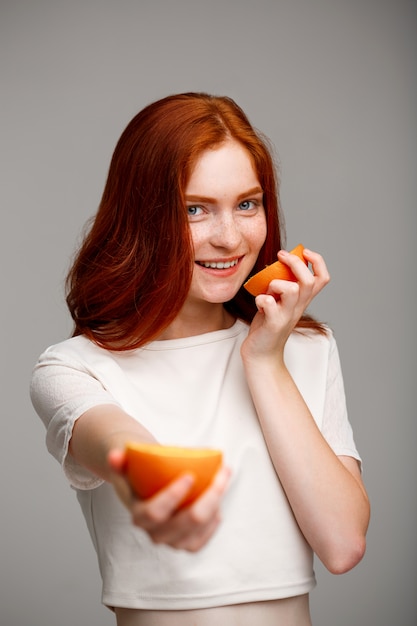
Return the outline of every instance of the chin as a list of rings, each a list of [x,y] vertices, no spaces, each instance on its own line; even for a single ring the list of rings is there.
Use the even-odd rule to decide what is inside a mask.
[[[213,304],[222,304],[234,298],[241,286],[240,281],[239,283],[220,286],[219,284],[217,288],[211,286],[211,287],[196,289],[191,289],[189,295],[194,300],[198,300]]]
[[[213,295],[212,297],[208,296],[205,299],[207,303],[216,304],[223,304],[233,299],[235,296],[237,292],[235,291],[231,291],[232,292],[230,292],[226,294],[217,295],[219,296]]]

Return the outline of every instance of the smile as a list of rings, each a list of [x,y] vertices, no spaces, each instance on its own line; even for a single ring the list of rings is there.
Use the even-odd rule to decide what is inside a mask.
[[[235,260],[221,262],[209,261],[197,261],[198,264],[202,266],[207,268],[218,269],[227,269],[233,267],[238,264],[238,259],[233,259]]]

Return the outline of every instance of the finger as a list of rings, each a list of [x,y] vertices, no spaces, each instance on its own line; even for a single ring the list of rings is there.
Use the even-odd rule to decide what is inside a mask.
[[[231,470],[226,466],[222,466],[215,476],[211,484],[203,493],[189,508],[189,512],[191,520],[197,523],[203,523],[212,517],[215,511],[218,511],[221,503],[222,498],[229,484],[231,475]]]
[[[124,451],[119,449],[112,449],[107,456],[107,460],[110,467],[113,472],[120,474],[124,473],[125,468],[126,464],[126,456]]]
[[[208,523],[191,533],[184,533],[180,535],[171,543],[172,547],[189,551],[190,552],[195,552],[201,549],[211,538],[216,531],[221,522],[221,518],[219,514],[216,514]]]
[[[276,305],[276,300],[274,295],[270,294],[261,294],[255,297],[255,304],[257,308],[258,311],[263,314],[265,313],[265,309],[270,308],[271,308]]]
[[[169,523],[157,527],[149,533],[154,543],[166,543],[174,547],[194,551],[198,550],[211,538],[221,521],[220,509],[221,499],[229,483],[231,473],[229,468],[223,466],[217,473],[212,483],[194,503],[174,516]]]
[[[146,530],[151,529],[160,524],[164,523],[172,517],[187,494],[194,483],[194,477],[189,474],[185,474],[157,493],[157,494],[146,500],[139,500],[135,506],[133,512],[133,520],[135,524],[140,526]]]
[[[320,285],[320,289],[327,284],[330,280],[330,275],[327,267],[323,257],[319,254],[308,249],[304,249],[303,253],[304,257],[312,266],[313,274],[316,279],[316,284]]]
[[[147,532],[152,541],[157,544],[165,544],[177,549],[181,549],[193,552],[199,550],[211,537],[216,530],[221,521],[219,513],[215,515],[206,524],[192,525],[185,518],[185,512],[181,512],[171,522]]]
[[[308,286],[312,286],[314,281],[314,277],[311,271],[306,264],[306,263],[301,260],[298,255],[293,254],[288,252],[284,250],[280,250],[278,254],[278,258],[280,262],[288,266],[291,271],[299,282],[304,285]]]
[[[261,294],[254,299],[258,310],[263,312],[267,320],[269,319],[284,307],[292,308],[296,306],[299,298],[300,289],[299,284],[292,281],[288,281],[280,279],[273,279],[269,285],[267,294]]]

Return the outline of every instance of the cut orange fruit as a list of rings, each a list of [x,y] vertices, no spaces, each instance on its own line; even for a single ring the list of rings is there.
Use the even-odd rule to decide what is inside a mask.
[[[195,481],[181,504],[180,509],[193,502],[210,484],[215,474],[219,469],[222,463],[222,451],[208,448],[191,448],[129,442],[126,446],[127,477],[133,489],[140,498],[146,499],[151,497],[170,483],[184,474],[191,474]]]
[[[255,296],[259,295],[263,293],[267,293],[268,287],[271,281],[275,279],[289,280],[295,282],[298,280],[288,266],[278,260],[257,273],[250,278],[244,284],[245,289],[250,293]],[[304,245],[299,244],[289,253],[297,255],[307,266],[308,264],[303,255]]]

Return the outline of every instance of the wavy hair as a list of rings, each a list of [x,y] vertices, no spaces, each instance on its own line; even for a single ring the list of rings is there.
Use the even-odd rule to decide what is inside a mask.
[[[255,273],[276,259],[276,252],[283,247],[283,222],[280,209],[277,177],[268,140],[253,128],[244,112],[231,98],[213,96],[202,93],[185,93],[166,97],[145,107],[132,119],[123,132],[114,150],[101,202],[67,277],[67,304],[75,324],[74,335],[84,334],[100,346],[113,350],[125,350],[137,348],[154,339],[174,320],[184,303],[190,287],[194,257],[184,198],[184,191],[194,165],[203,151],[217,146],[229,138],[238,141],[249,153],[263,190],[267,227],[267,236],[251,274]],[[224,305],[233,315],[250,322],[256,312],[254,298],[242,287],[233,299]],[[322,325],[305,315],[298,325],[322,332]]]

